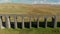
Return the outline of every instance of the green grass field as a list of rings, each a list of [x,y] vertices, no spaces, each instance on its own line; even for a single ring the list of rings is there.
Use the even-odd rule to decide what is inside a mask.
[[[30,29],[24,28],[26,29],[6,29],[0,30],[0,33],[3,34],[60,34],[60,28],[55,28],[57,29],[51,28],[34,28]]]
[[[43,15],[60,15],[60,6],[58,6],[52,5],[54,6],[50,5],[31,5],[19,4],[0,4],[0,14],[24,14],[29,15],[33,14],[38,15],[36,14]],[[0,30],[0,34],[60,34],[60,28],[55,28],[57,29],[51,28],[46,28],[48,29],[44,28],[34,28],[30,29],[27,28],[23,29],[4,29]],[[60,18],[56,19],[59,21],[60,21]],[[48,21],[50,20],[51,22],[51,18],[49,18]],[[43,22],[43,18],[41,18],[42,20]],[[25,19],[26,21],[28,20],[26,19]],[[34,20],[33,18],[32,21]],[[12,18],[11,20],[13,20]],[[3,19],[4,21],[4,18]],[[18,20],[19,22],[19,19]]]

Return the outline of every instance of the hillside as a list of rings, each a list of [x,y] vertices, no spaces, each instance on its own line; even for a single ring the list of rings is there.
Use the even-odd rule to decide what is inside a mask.
[[[47,15],[59,15],[60,13],[60,6],[52,5],[46,5],[48,4],[44,5],[43,4],[39,5],[40,4],[33,5],[21,4],[11,4],[7,3],[9,4],[0,4],[0,14],[34,14]]]

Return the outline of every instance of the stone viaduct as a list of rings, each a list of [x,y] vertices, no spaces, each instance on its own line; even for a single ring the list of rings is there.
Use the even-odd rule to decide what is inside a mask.
[[[39,24],[40,26],[39,21],[40,16],[44,16],[44,20],[45,26],[43,27],[47,28],[47,20],[50,16],[52,18],[53,24],[53,28],[57,28],[57,16],[55,15],[44,15],[46,16],[42,15],[24,15],[14,14],[0,14],[0,29],[6,28],[10,29],[8,28],[11,28],[10,21],[10,16],[13,16],[14,18],[14,27],[15,29],[18,28],[17,25],[17,18],[16,20],[17,16],[21,16],[22,18],[22,22],[21,26],[22,24],[22,29],[26,28],[23,26],[25,25],[24,22],[24,17],[29,17],[30,22],[29,23],[29,28],[32,28],[32,24],[31,26],[32,22],[31,20],[32,18],[34,16],[37,18],[37,24],[36,22],[37,26],[36,24],[37,28],[39,28]],[[5,28],[2,24],[2,17],[5,16],[5,20],[6,26]]]

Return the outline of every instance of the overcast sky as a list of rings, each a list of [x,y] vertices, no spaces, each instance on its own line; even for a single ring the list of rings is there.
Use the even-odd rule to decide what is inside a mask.
[[[0,0],[0,3],[20,3],[31,4],[60,4],[60,0]]]

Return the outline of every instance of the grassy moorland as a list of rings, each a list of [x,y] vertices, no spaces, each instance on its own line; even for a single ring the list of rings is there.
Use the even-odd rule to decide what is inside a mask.
[[[54,5],[42,5],[44,4],[40,5],[39,4],[33,5],[21,4],[11,4],[7,3],[9,4],[0,4],[0,14],[24,14],[29,15],[33,14],[38,15],[36,14],[43,15],[60,15],[60,6]],[[60,28],[55,29],[53,28],[46,28],[48,29],[44,28],[35,28],[29,29],[25,28],[27,29],[6,29],[0,30],[0,33],[3,34],[60,34]],[[60,20],[58,17],[58,22]],[[47,19],[50,20],[51,20],[51,18]],[[41,18],[42,20],[44,19],[42,18]],[[19,22],[19,17],[18,20]],[[12,18],[11,20],[13,20]],[[25,20],[27,20],[26,18]],[[3,19],[4,21],[4,18]],[[33,20],[34,20],[34,19],[33,18]]]
[[[60,13],[60,6],[54,5],[42,5],[44,4],[40,5],[39,4],[33,5],[21,4],[0,4],[0,14],[29,14],[27,15],[31,14],[35,14],[46,15],[59,15]]]
[[[22,4],[12,4],[8,3],[6,4],[0,4],[0,14],[21,14],[32,15],[30,14],[39,15],[37,14],[42,15],[60,15],[60,6],[58,5],[52,5],[44,4],[46,5],[42,4],[40,5],[38,4],[34,5]],[[60,18],[58,18],[58,22],[60,19]],[[47,19],[50,20],[51,20],[51,18]],[[19,19],[18,18],[18,20],[19,20]],[[27,19],[26,18],[26,20],[27,20]]]

